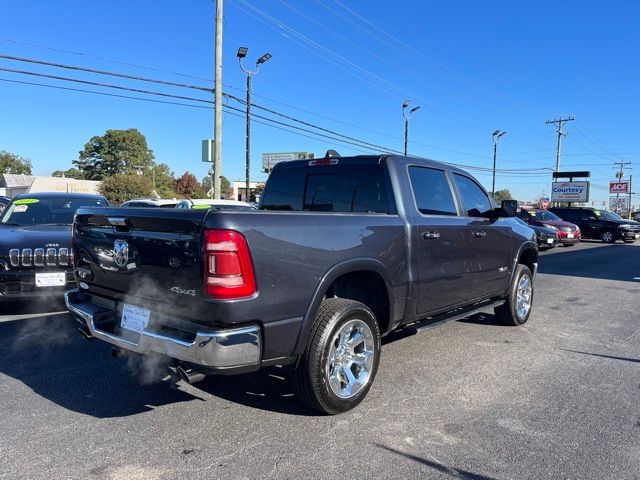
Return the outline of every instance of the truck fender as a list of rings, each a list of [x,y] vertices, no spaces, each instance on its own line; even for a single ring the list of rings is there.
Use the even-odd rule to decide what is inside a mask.
[[[394,300],[389,275],[384,264],[377,260],[365,257],[352,259],[333,266],[322,276],[312,296],[304,315],[300,328],[293,354],[298,355],[303,353],[309,336],[311,332],[316,313],[329,287],[341,276],[352,272],[361,271],[373,271],[379,274],[384,281],[387,291],[389,297],[390,319],[393,319],[394,305]]]
[[[516,267],[523,253],[527,250],[531,250],[535,251],[536,255],[536,261],[532,272],[534,279],[537,272],[537,267],[538,249],[537,244],[531,241],[526,241],[521,245],[516,254],[514,258],[509,282],[509,286],[513,281],[513,277],[515,273]]]

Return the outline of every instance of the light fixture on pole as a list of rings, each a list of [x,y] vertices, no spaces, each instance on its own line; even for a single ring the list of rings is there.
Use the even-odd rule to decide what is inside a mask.
[[[404,125],[404,134],[405,132],[404,141],[404,155],[407,156],[408,146],[408,131],[409,121],[412,117],[413,113],[420,109],[422,107],[418,106],[414,107],[410,110],[408,116],[406,113],[406,109],[412,101],[408,99],[403,102],[402,106],[402,110],[403,116],[405,120]]]
[[[500,138],[508,132],[499,130],[495,130],[492,135],[494,145],[493,158],[493,164],[492,187],[492,195],[495,199],[495,188],[496,170],[497,148],[498,142]]]
[[[237,54],[239,61],[240,68],[247,74],[246,89],[246,168],[245,191],[245,196],[244,201],[249,201],[250,195],[250,133],[250,124],[251,92],[251,80],[252,76],[258,73],[260,66],[270,59],[273,56],[269,53],[266,53],[256,61],[255,71],[244,68],[243,64],[243,60],[246,56],[248,51],[248,47],[239,47]]]

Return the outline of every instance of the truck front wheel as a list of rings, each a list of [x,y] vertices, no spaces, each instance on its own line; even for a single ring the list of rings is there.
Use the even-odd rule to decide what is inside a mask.
[[[531,313],[534,290],[533,283],[533,277],[531,271],[526,265],[518,264],[510,287],[508,293],[507,298],[504,304],[494,309],[496,317],[502,324],[510,326],[518,326],[526,323]]]
[[[381,338],[380,331],[374,315],[368,307],[361,303],[353,300],[336,298],[328,298],[323,301],[316,315],[313,327],[306,347],[293,376],[294,389],[298,397],[310,407],[328,414],[336,414],[345,412],[355,407],[364,399],[374,380],[379,365]]]

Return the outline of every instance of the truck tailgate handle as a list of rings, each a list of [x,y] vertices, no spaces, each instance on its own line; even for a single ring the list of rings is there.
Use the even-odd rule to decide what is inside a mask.
[[[477,238],[485,238],[487,234],[486,233],[485,231],[476,231],[472,234]]]
[[[425,232],[423,233],[423,237],[425,240],[428,239],[436,239],[440,238],[440,233],[435,231],[428,231],[430,232]]]

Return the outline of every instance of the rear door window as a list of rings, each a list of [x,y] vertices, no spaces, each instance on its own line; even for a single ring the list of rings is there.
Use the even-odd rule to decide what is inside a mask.
[[[418,211],[423,214],[428,215],[444,215],[453,216],[457,215],[457,210],[452,191],[444,171],[427,167],[409,166],[409,174],[413,193]]]
[[[463,207],[467,216],[474,217],[480,217],[485,213],[492,209],[491,203],[484,191],[475,181],[465,176],[458,174],[454,174],[454,179],[463,203]]]
[[[335,165],[331,166],[290,167],[276,170],[268,181],[261,200],[261,208],[269,210],[332,212],[395,213],[395,207],[386,178],[383,165]]]

